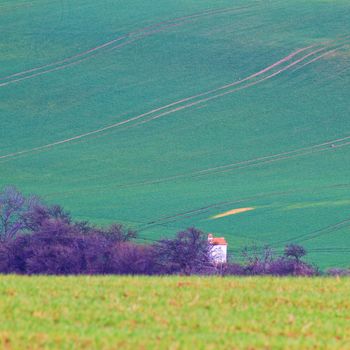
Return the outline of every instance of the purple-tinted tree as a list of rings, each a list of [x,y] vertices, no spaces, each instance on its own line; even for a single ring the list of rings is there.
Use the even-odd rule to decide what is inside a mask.
[[[18,191],[15,187],[10,186],[5,188],[0,194],[0,240],[4,240],[13,239],[18,233],[26,228],[26,224],[25,215],[38,205],[39,201],[37,197],[31,196],[26,197]]]
[[[64,222],[59,220],[47,221],[41,226],[39,231],[33,234],[20,236],[14,241],[10,245],[14,263],[18,271],[29,274],[77,274],[82,272],[84,268],[84,260],[82,254],[84,246],[84,241],[78,232],[74,232],[71,227]]]
[[[0,245],[2,249],[2,254],[3,258],[0,273],[7,273],[26,274],[27,270],[26,266],[27,258],[30,257],[30,253],[28,252],[28,248],[30,244],[31,239],[31,235],[20,235],[12,240],[4,241],[1,242]]]
[[[114,249],[111,255],[110,266],[110,273],[117,274],[122,274],[135,275],[139,274],[144,275],[151,275],[157,272],[155,269],[154,252],[152,246],[148,246],[128,242],[115,245]]]
[[[109,274],[113,273],[111,266],[113,265],[113,255],[116,248],[116,245],[109,241],[102,235],[94,233],[93,234],[89,233],[90,234],[83,234],[81,235],[84,240],[84,247],[82,252],[84,259],[84,273],[91,274]]]
[[[135,231],[128,229],[126,229],[123,225],[119,224],[111,224],[107,229],[99,230],[102,235],[107,239],[112,242],[118,243],[124,242],[128,242],[137,237],[137,235]]]
[[[298,261],[294,258],[281,256],[274,260],[269,267],[269,274],[279,276],[284,276],[288,275],[295,276],[315,276],[319,272],[312,266],[302,261]]]
[[[151,245],[146,247],[128,242],[119,242],[113,241],[103,233],[97,232],[80,232],[79,227],[59,219],[49,219],[43,221],[38,230],[30,234],[20,235],[12,240],[4,241],[0,244],[0,272],[4,273],[60,275],[75,274],[150,274],[154,265]]]
[[[74,222],[75,229],[83,234],[93,235],[97,235],[102,236],[111,243],[116,243],[129,242],[137,237],[137,233],[135,231],[125,228],[123,225],[114,223],[107,227],[108,228],[103,228],[90,225],[88,221],[82,221],[80,222]]]
[[[244,249],[242,254],[244,258],[245,262],[245,268],[246,274],[251,275],[262,275],[267,274],[270,265],[274,258],[274,254],[271,248],[265,245],[262,250],[255,246],[250,249],[246,248]]]
[[[11,271],[11,265],[8,249],[4,242],[0,242],[0,273],[10,273]]]
[[[26,230],[34,231],[38,231],[47,221],[55,221],[59,220],[60,222],[68,225],[72,224],[72,220],[70,214],[64,210],[61,206],[57,205],[47,206],[41,203],[36,203],[30,210],[26,211],[22,216],[24,220]]]
[[[306,251],[302,246],[290,245],[285,248],[283,256],[276,256],[270,248],[266,247],[262,249],[254,248],[250,250],[246,249],[243,255],[246,261],[243,266],[246,275],[268,275],[285,276],[289,275],[300,276],[311,276],[317,274],[318,272],[314,267],[302,261],[301,257],[305,255]]]
[[[211,248],[208,243],[207,236],[202,232],[194,228],[190,228],[186,230],[179,232],[174,239],[165,239],[161,240],[154,246],[155,260],[161,271],[167,274],[195,274],[206,273],[210,270],[215,269],[212,263]]]
[[[284,255],[288,258],[293,258],[298,262],[300,262],[301,258],[306,255],[306,252],[305,248],[299,245],[293,244],[288,244],[290,245],[286,245],[284,251]]]

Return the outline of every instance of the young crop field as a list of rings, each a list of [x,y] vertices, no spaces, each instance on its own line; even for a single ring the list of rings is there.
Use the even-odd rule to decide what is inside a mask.
[[[0,280],[0,345],[2,349],[198,349],[342,349],[350,348],[350,302],[348,296],[350,279],[320,278],[266,278],[130,277],[27,277],[2,276]]]
[[[346,0],[269,0],[188,0],[184,1],[104,0],[49,1],[45,0],[0,0],[0,187],[11,184],[25,192],[38,194],[47,202],[60,204],[78,218],[101,224],[117,221],[138,230],[142,240],[153,240],[191,226],[226,237],[233,257],[246,245],[271,245],[277,249],[292,241],[308,248],[310,261],[322,267],[348,266],[350,259],[350,146],[350,2]]]

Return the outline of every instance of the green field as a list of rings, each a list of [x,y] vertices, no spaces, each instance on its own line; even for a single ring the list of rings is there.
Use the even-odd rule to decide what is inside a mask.
[[[198,349],[348,349],[350,345],[350,333],[349,324],[350,304],[348,296],[350,279],[256,278],[140,277],[26,277],[2,276],[0,280],[0,345],[2,349]]]
[[[234,257],[244,245],[271,244],[278,248],[291,241],[303,244],[309,251],[309,259],[322,267],[349,266],[350,256],[350,162],[350,20],[350,3],[346,0],[291,0],[287,1],[219,0],[148,1],[104,0],[46,1],[0,0],[0,186],[13,184],[26,193],[37,193],[49,202],[61,204],[79,219],[87,219],[100,224],[119,221],[139,230],[143,239],[154,239],[191,226],[225,236]],[[250,207],[255,210],[217,219],[212,216],[234,209]]]

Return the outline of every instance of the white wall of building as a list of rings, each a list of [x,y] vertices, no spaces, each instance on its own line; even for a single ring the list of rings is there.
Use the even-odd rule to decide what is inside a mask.
[[[227,261],[227,245],[213,245],[211,249],[211,254],[212,258],[215,263],[226,263]]]

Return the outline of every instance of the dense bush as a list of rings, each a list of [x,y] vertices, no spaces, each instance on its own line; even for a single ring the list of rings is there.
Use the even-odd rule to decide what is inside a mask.
[[[21,235],[0,245],[0,272],[7,273],[32,274],[136,274],[147,274],[151,273],[153,255],[150,248],[126,242],[125,240],[121,241],[119,235],[115,236],[104,231],[93,231],[87,234],[79,231],[75,225],[70,225],[64,221],[58,220],[50,221],[44,222],[37,232]]]
[[[150,275],[158,273],[158,275],[162,271],[156,269],[155,258],[154,250],[152,246],[148,246],[131,243],[122,243],[115,246],[112,255],[111,264],[109,273],[116,274],[120,274],[137,275],[139,274]]]
[[[306,263],[301,260],[302,256],[306,256],[306,250],[302,247],[298,245],[287,245],[284,250],[284,256],[276,256],[270,248],[266,247],[260,255],[255,252],[252,256],[248,257],[246,267],[248,274],[286,276],[286,275],[303,276],[311,276],[317,274],[317,269]]]
[[[284,257],[279,257],[271,262],[271,263],[268,267],[267,274],[279,276],[293,275],[296,276],[312,276],[317,274],[317,269],[306,263],[299,260],[295,260]]]
[[[256,248],[250,250],[246,249],[243,253],[243,255],[245,262],[241,264],[237,264],[229,263],[224,266],[223,271],[223,275],[239,275],[243,276],[262,275],[287,276],[313,276],[318,274],[318,269],[301,260],[302,256],[306,255],[306,251],[303,247],[295,245],[290,245],[285,247],[284,254],[283,256],[276,256],[270,248],[266,247],[261,250]]]
[[[171,274],[184,274],[186,275],[208,273],[214,269],[211,256],[210,247],[208,243],[207,236],[202,232],[194,228],[190,228],[185,231],[179,232],[174,239],[164,239],[155,244],[154,250],[155,254],[155,262],[158,268],[162,273]]]
[[[210,252],[204,233],[192,228],[181,232],[173,239],[161,240],[153,245],[143,245],[121,240],[119,236],[109,235],[104,231],[91,231],[87,233],[81,231],[75,226],[61,220],[48,220],[37,231],[31,234],[24,234],[0,244],[0,273],[37,274],[136,274],[152,275],[157,274],[193,274],[210,275],[217,274],[226,276],[230,275],[249,276],[253,275],[300,276],[311,276],[316,274],[317,270],[294,256],[275,256],[270,249],[266,249],[260,254],[253,253],[249,255],[245,254],[246,261],[240,264],[236,263],[231,263],[216,265],[212,263]],[[345,271],[331,272],[329,274],[345,275]]]
[[[248,272],[245,266],[241,264],[235,263],[228,263],[222,265],[221,274],[224,276],[228,276],[232,275],[239,276],[243,276],[248,275]]]
[[[331,276],[340,276],[338,277],[345,276],[350,276],[350,269],[340,268],[331,268],[326,271],[326,275]]]

